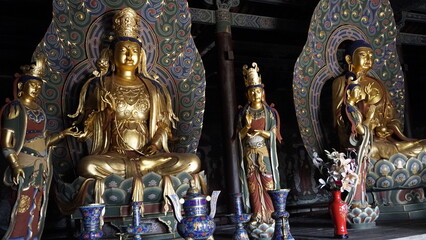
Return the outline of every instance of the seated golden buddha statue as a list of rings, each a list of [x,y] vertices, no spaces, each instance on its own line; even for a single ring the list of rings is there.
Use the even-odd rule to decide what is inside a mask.
[[[78,137],[82,140],[91,139],[91,145],[90,154],[81,159],[77,167],[77,172],[80,176],[101,180],[112,173],[126,178],[140,176],[150,172],[154,172],[163,175],[172,175],[180,172],[197,173],[200,169],[200,160],[195,154],[185,153],[169,153],[168,140],[172,137],[171,128],[175,126],[177,119],[172,110],[172,104],[170,95],[166,87],[147,73],[145,53],[138,35],[138,25],[140,18],[135,11],[129,8],[125,8],[116,13],[113,19],[113,29],[116,35],[111,48],[101,52],[101,57],[97,62],[99,72],[95,72],[96,78],[91,78],[83,85],[80,95],[80,102],[76,113],[68,116],[75,118],[80,115],[86,114],[84,121],[84,129]],[[90,82],[94,79],[99,79],[95,91],[89,94]],[[91,107],[91,111],[86,111]]]
[[[372,137],[371,158],[375,160],[384,159],[388,159],[393,155],[400,152],[408,157],[416,157],[421,152],[426,150],[426,140],[418,140],[409,138],[404,135],[401,126],[401,122],[395,118],[396,110],[392,104],[390,96],[384,84],[379,80],[367,75],[373,64],[373,51],[370,45],[362,40],[352,41],[346,50],[345,59],[348,65],[348,71],[345,76],[341,76],[334,81],[332,86],[333,96],[334,123],[337,128],[340,142],[347,147],[349,147],[349,142],[356,146],[357,136],[364,136],[367,130]],[[351,132],[350,137],[348,132]]]

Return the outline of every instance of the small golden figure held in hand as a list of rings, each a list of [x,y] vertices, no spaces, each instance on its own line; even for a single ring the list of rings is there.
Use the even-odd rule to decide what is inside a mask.
[[[35,64],[28,65],[20,67],[24,74],[17,81],[18,96],[16,100],[12,101],[5,106],[1,114],[1,145],[2,153],[7,161],[9,166],[5,173],[4,180],[6,185],[11,186],[16,193],[17,198],[11,213],[11,218],[9,227],[3,239],[31,239],[36,238],[40,239],[42,232],[46,215],[49,188],[52,175],[52,166],[49,165],[49,146],[51,146],[68,135],[78,135],[74,127],[66,129],[60,133],[53,134],[49,134],[46,128],[47,120],[44,110],[38,104],[36,100],[40,94],[43,83],[42,79],[44,75],[46,66],[46,57],[41,54],[37,56]]]
[[[359,40],[353,42],[346,51],[345,59],[349,66],[348,73],[344,76],[337,78],[333,83],[333,108],[335,120],[334,121],[338,130],[340,140],[343,145],[349,146],[348,140],[352,142],[352,145],[357,144],[355,139],[357,135],[364,135],[367,128],[373,137],[371,153],[371,157],[376,160],[383,159],[388,159],[393,155],[400,152],[408,157],[416,157],[421,152],[426,150],[426,140],[422,140],[410,139],[403,134],[400,121],[395,118],[396,111],[392,104],[389,93],[383,83],[379,80],[367,75],[373,64],[373,51],[370,45],[364,41]],[[350,124],[348,125],[345,119],[349,120]],[[352,132],[351,136],[347,133]],[[345,108],[342,112],[342,107]]]
[[[263,223],[271,224],[275,221],[271,218],[271,214],[274,210],[271,199],[267,191],[279,188],[278,159],[276,149],[276,140],[281,141],[281,137],[279,131],[279,119],[278,114],[274,108],[265,102],[265,94],[258,67],[256,63],[252,63],[252,67],[243,66],[243,72],[246,89],[248,103],[241,109],[238,118],[238,126],[237,128],[242,158],[242,162],[240,171],[243,193],[247,210],[250,205],[252,216],[251,225],[259,225]]]
[[[84,120],[84,129],[79,137],[81,140],[92,139],[92,144],[89,155],[81,159],[77,167],[77,171],[80,176],[101,180],[112,173],[126,178],[143,175],[150,172],[155,172],[162,175],[169,175],[181,172],[196,173],[200,171],[200,160],[195,154],[185,153],[170,153],[168,147],[168,140],[172,137],[171,130],[177,119],[172,110],[172,102],[167,88],[147,73],[145,53],[138,35],[138,25],[140,18],[135,11],[130,8],[125,8],[116,13],[113,19],[113,28],[115,32],[115,37],[112,48],[103,51],[97,65],[99,69],[94,74],[99,80],[94,93],[86,94],[91,79],[84,85],[80,95],[80,102],[76,113],[69,116],[76,117],[81,114],[88,114]],[[91,104],[95,106],[90,111],[86,110]],[[112,70],[110,75],[106,75],[108,67]]]

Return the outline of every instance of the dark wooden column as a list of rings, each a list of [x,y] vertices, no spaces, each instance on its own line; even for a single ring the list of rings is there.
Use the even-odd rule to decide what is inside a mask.
[[[224,157],[226,169],[226,180],[228,193],[231,194],[240,192],[240,188],[238,176],[238,164],[239,160],[237,139],[235,139],[235,120],[237,107],[235,94],[234,63],[233,45],[231,31],[231,14],[229,9],[238,5],[240,1],[218,0],[217,1],[218,10],[216,12],[216,42],[218,65],[218,73],[222,103],[222,115],[223,135]]]

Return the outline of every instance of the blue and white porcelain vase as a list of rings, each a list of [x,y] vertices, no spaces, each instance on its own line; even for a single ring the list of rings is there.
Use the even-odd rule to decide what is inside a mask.
[[[80,206],[79,209],[82,215],[83,219],[83,230],[81,234],[80,235],[80,239],[87,240],[95,240],[100,239],[103,235],[101,223],[101,217],[103,214],[104,209],[105,205],[95,204],[89,204],[91,205]]]

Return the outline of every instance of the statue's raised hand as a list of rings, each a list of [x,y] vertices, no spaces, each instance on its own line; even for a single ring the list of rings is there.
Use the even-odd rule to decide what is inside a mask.
[[[25,178],[25,174],[23,170],[20,166],[14,166],[16,167],[12,167],[13,175],[13,179],[12,179],[14,184],[17,185],[19,184],[19,181],[20,177]]]
[[[66,129],[61,132],[63,135],[64,136],[70,136],[78,138],[84,133],[81,130],[80,132],[77,126],[73,126],[71,127],[70,127]]]

